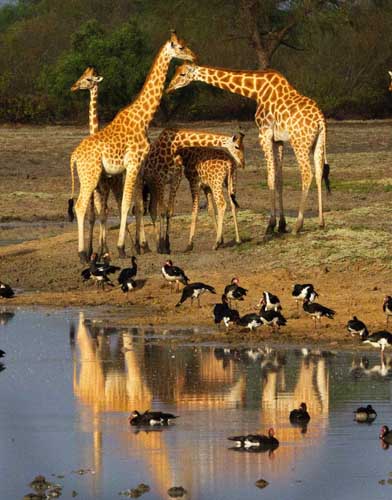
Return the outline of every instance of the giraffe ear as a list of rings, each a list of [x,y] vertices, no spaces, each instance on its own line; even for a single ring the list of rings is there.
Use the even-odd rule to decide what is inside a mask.
[[[392,79],[392,71],[388,71],[389,74]]]
[[[97,76],[96,78],[96,82],[101,82],[103,79],[103,77],[101,76]]]

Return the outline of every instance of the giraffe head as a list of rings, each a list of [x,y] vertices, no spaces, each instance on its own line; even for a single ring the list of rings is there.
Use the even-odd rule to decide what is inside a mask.
[[[90,90],[100,82],[103,80],[103,76],[98,76],[95,71],[93,67],[88,67],[84,72],[80,78],[71,86],[71,91],[84,90]]]
[[[388,90],[392,92],[392,71],[388,71],[390,78],[391,76],[391,81],[389,85]]]
[[[235,161],[239,168],[245,168],[244,148],[243,141],[244,133],[238,133],[230,138],[226,147],[229,152]]]
[[[196,56],[192,51],[192,50],[187,47],[184,41],[179,38],[174,30],[172,30],[170,40],[165,44],[165,48],[170,58],[177,58],[183,60],[192,61],[196,61]]]
[[[193,64],[185,63],[177,67],[174,75],[166,90],[166,93],[170,93],[177,89],[184,87],[191,83],[193,81],[197,79],[197,66]]]

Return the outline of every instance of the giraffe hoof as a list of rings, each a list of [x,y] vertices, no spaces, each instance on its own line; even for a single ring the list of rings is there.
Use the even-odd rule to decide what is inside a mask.
[[[284,234],[288,232],[286,224],[286,222],[284,220],[279,222],[278,231],[279,233]]]
[[[84,251],[78,253],[79,255],[79,259],[82,264],[89,262],[89,260],[86,252]]]
[[[147,242],[145,243],[143,243],[140,247],[141,252],[144,254],[146,253],[150,253],[151,251],[151,250]]]
[[[119,258],[121,259],[125,259],[127,257],[124,246],[120,247],[118,247]]]
[[[194,247],[193,246],[193,242],[192,244],[188,244],[184,251],[184,253],[187,253],[192,252]]]

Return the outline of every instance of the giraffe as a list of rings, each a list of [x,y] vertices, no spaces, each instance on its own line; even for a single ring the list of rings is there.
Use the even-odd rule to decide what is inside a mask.
[[[137,183],[136,208],[136,243],[137,249],[147,249],[147,244],[141,214],[143,213],[142,196],[143,183],[147,186],[151,194],[150,205],[150,213],[154,226],[157,243],[157,251],[161,253],[170,253],[170,220],[174,211],[174,204],[177,191],[182,178],[183,167],[180,153],[182,149],[195,147],[208,148],[226,148],[235,160],[239,163],[243,162],[242,139],[239,143],[238,137],[225,134],[212,133],[207,131],[171,128],[163,130],[152,146],[143,167]],[[169,186],[168,202],[164,203],[165,186]],[[160,216],[159,233],[156,223],[158,208]],[[167,223],[164,228],[164,219]]]
[[[238,206],[235,195],[236,191],[237,166],[244,168],[243,143],[243,136],[241,133],[237,139],[242,155],[242,162],[234,161],[233,157],[224,151],[211,148],[187,148],[179,151],[184,165],[184,172],[189,182],[192,198],[192,218],[189,241],[186,251],[193,251],[193,240],[195,232],[199,205],[199,198],[200,188],[202,188],[207,198],[208,205],[208,209],[213,221],[216,233],[216,240],[213,246],[213,250],[218,249],[223,243],[223,223],[226,207],[226,203],[223,191],[223,185],[226,183],[229,195],[236,237],[236,243],[240,245],[241,241],[239,234],[236,210]],[[216,206],[217,212],[217,221],[216,217],[214,205]]]
[[[283,157],[283,143],[289,141],[293,148],[300,170],[302,181],[302,193],[294,233],[296,234],[302,229],[306,202],[313,175],[309,156],[313,152],[316,182],[318,190],[319,226],[324,227],[322,191],[323,178],[329,192],[329,185],[328,175],[329,169],[326,158],[326,122],[323,114],[314,101],[298,93],[280,73],[274,70],[255,71],[249,70],[234,70],[191,64],[183,64],[177,68],[174,76],[167,89],[168,93],[185,86],[194,81],[201,81],[257,101],[255,121],[259,131],[259,142],[267,161],[267,173],[271,202],[271,212],[264,239],[274,232],[276,224],[276,192],[278,193],[279,215],[279,232],[286,232],[286,226],[283,205],[282,167]]]
[[[125,177],[121,207],[121,215],[119,235],[117,245],[120,258],[126,257],[124,245],[127,217],[138,173],[148,153],[150,145],[147,134],[148,127],[160,103],[169,65],[173,58],[194,61],[195,55],[173,31],[169,40],[161,47],[155,59],[141,91],[134,101],[118,113],[111,123],[98,132],[84,139],[71,154],[70,164],[72,187],[71,199],[69,203],[72,211],[74,191],[74,166],[76,166],[80,182],[80,192],[75,208],[78,225],[78,249],[80,260],[84,263],[87,258],[84,241],[84,222],[86,210],[93,192],[103,171],[109,175],[120,174],[125,171]]]
[[[123,179],[121,174],[113,177],[109,177],[102,173],[99,180],[97,187],[94,191],[89,212],[89,233],[87,255],[89,258],[93,251],[93,235],[95,220],[95,208],[98,214],[100,222],[99,244],[98,255],[101,256],[108,251],[106,239],[107,207],[107,202],[110,190],[113,192],[121,215],[121,203],[122,197]],[[99,130],[98,105],[98,91],[99,83],[103,80],[103,76],[98,76],[93,67],[88,67],[77,81],[72,86],[70,91],[89,90],[90,94],[89,111],[89,130],[91,136]],[[73,213],[71,210],[70,216],[71,222],[73,219]]]

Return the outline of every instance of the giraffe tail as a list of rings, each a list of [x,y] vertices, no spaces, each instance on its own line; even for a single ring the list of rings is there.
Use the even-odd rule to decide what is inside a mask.
[[[230,197],[236,208],[240,208],[236,198],[236,171],[232,171],[236,168],[232,165],[229,169],[227,179],[227,186]]]
[[[71,155],[70,163],[71,179],[71,197],[68,201],[68,217],[70,222],[74,222],[73,221],[75,217],[74,212],[74,191],[75,187],[74,174],[74,165],[75,161],[73,157],[73,155]]]
[[[330,181],[329,179],[330,167],[328,163],[324,163],[323,170],[322,178],[324,181],[327,192],[329,195],[331,192]]]
[[[326,151],[326,125],[325,121],[324,121],[322,129],[323,140],[324,158],[324,162],[322,178],[324,181],[327,192],[329,195],[331,192],[330,182],[329,179],[330,167],[328,163]]]

